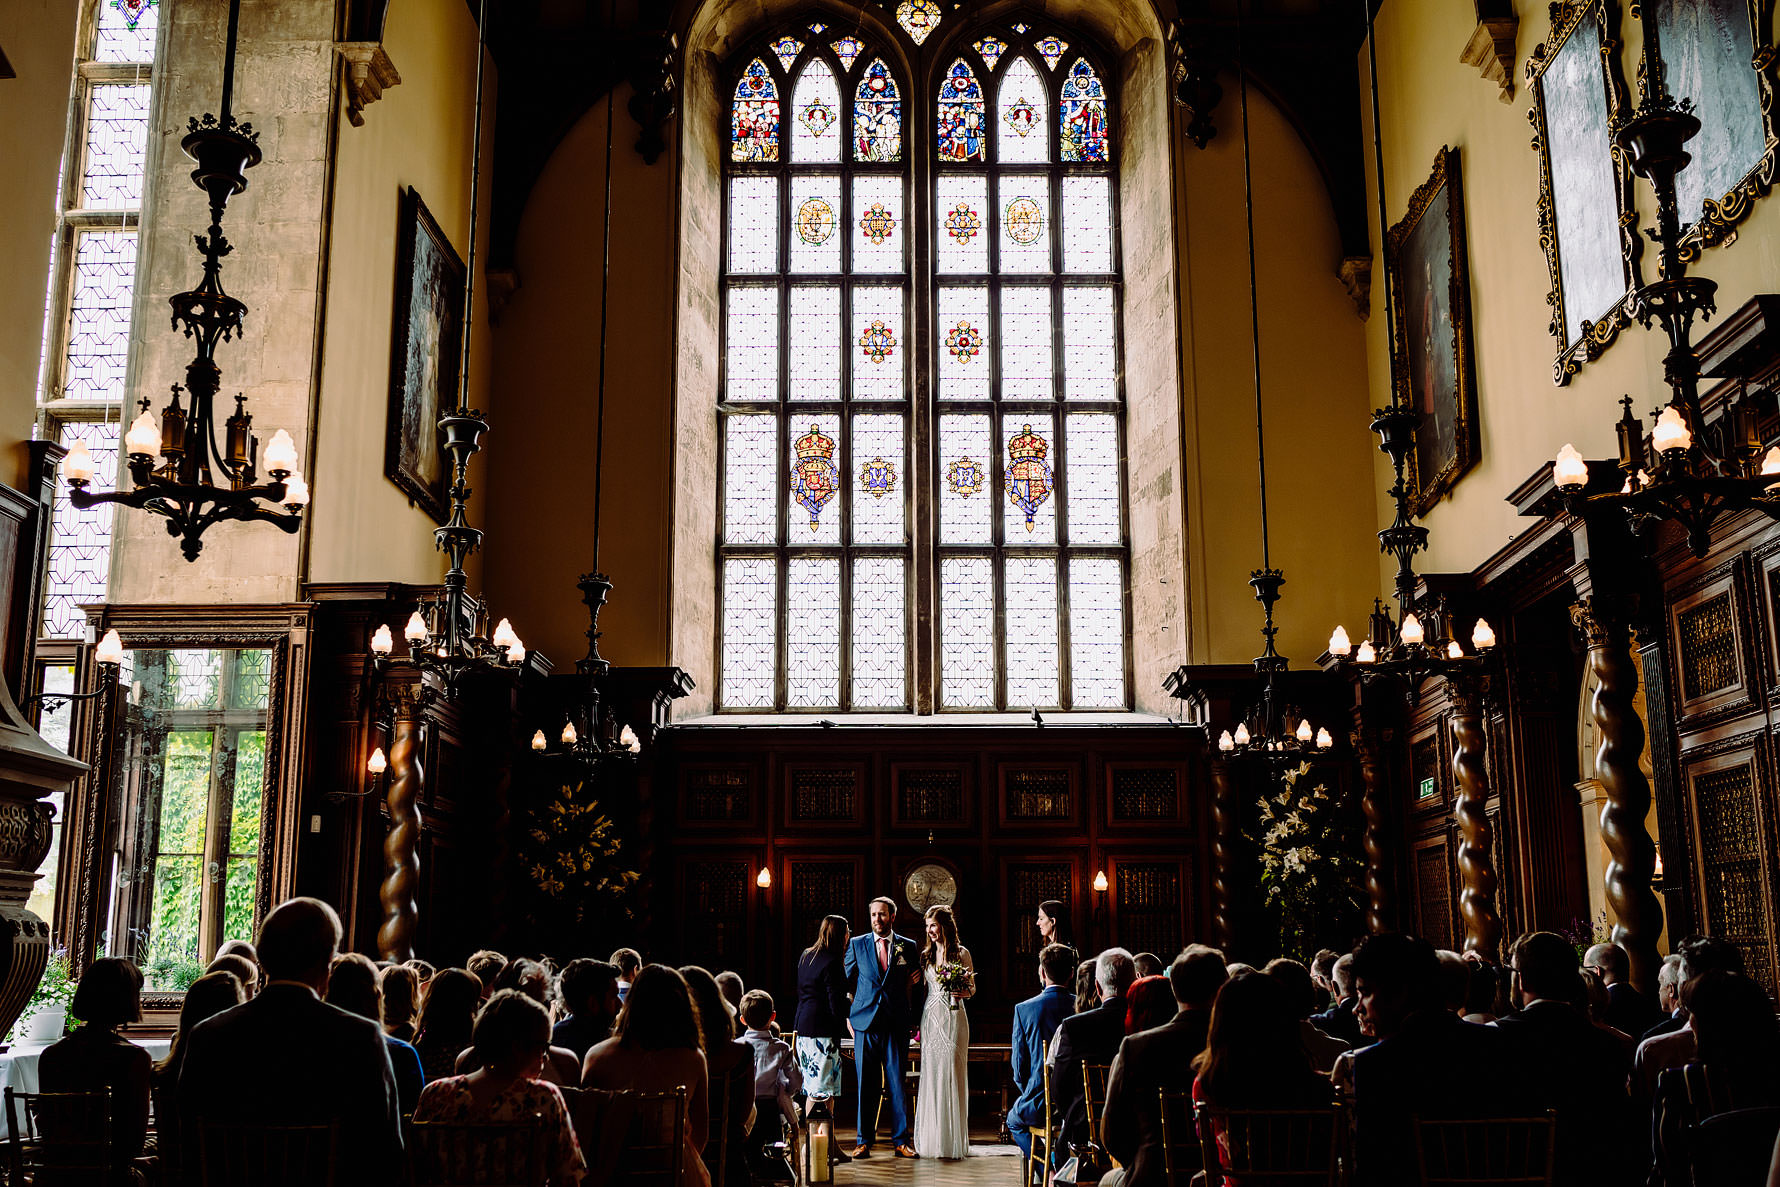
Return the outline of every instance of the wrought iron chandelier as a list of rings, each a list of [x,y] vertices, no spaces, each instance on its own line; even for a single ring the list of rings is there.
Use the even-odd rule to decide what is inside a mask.
[[[1670,519],[1683,527],[1692,555],[1703,558],[1709,550],[1713,525],[1723,516],[1753,509],[1780,520],[1780,447],[1764,450],[1751,397],[1739,396],[1712,427],[1704,425],[1698,390],[1700,367],[1691,339],[1695,317],[1704,323],[1715,312],[1716,283],[1706,277],[1686,275],[1675,177],[1692,161],[1685,145],[1702,127],[1689,99],[1677,102],[1668,90],[1655,19],[1646,19],[1644,32],[1648,52],[1645,89],[1637,113],[1617,130],[1616,139],[1636,173],[1650,182],[1658,202],[1658,225],[1650,235],[1660,248],[1659,279],[1634,291],[1629,312],[1647,329],[1659,321],[1670,343],[1664,359],[1664,381],[1671,391],[1667,405],[1652,412],[1655,424],[1647,442],[1642,421],[1632,415],[1632,397],[1622,398],[1624,411],[1616,426],[1623,483],[1619,490],[1588,494],[1589,469],[1580,452],[1567,442],[1554,460],[1554,479],[1568,511],[1578,516],[1613,507],[1625,514],[1635,535],[1648,547],[1657,524]]]
[[[222,231],[222,220],[229,198],[247,189],[246,171],[262,159],[252,124],[238,123],[231,112],[240,0],[230,0],[220,113],[191,118],[181,146],[197,165],[190,177],[209,197],[210,225],[194,242],[203,261],[203,276],[197,288],[171,296],[172,324],[196,342],[197,352],[186,370],[185,385],[174,384],[157,426],[148,398],[122,441],[134,489],[97,492],[88,489],[97,469],[86,443],[76,440],[60,465],[73,506],[83,509],[110,502],[164,516],[169,535],[180,538],[184,558],[194,562],[202,550],[205,530],[226,520],[270,522],[288,533],[296,531],[310,496],[291,436],[280,428],[261,452],[244,395],[237,394],[234,412],[224,420],[225,444],[217,446],[214,401],[222,386],[215,348],[239,334],[248,306],[225,292],[220,275],[222,258],[234,250]],[[214,476],[219,469],[227,478],[220,486]],[[259,481],[261,466],[270,482]]]

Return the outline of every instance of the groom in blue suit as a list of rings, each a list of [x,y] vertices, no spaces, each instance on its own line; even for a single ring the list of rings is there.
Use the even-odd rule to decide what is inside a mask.
[[[853,987],[849,1025],[853,1032],[858,1091],[857,1145],[851,1157],[867,1158],[876,1135],[880,1093],[887,1088],[894,1150],[898,1157],[917,1157],[912,1146],[912,1119],[905,1100],[904,1077],[916,1002],[911,992],[922,980],[918,949],[913,941],[893,933],[896,907],[892,899],[880,897],[868,904],[871,933],[851,939],[846,950],[843,968]]]
[[[1066,987],[1073,983],[1076,961],[1075,949],[1053,942],[1039,953],[1041,993],[1015,1006],[1011,1050],[1015,1087],[1020,1094],[1006,1115],[1006,1126],[1024,1155],[1030,1159],[1032,1152],[1031,1128],[1045,1124],[1044,1066],[1047,1046],[1062,1020],[1074,1013],[1074,993]]]

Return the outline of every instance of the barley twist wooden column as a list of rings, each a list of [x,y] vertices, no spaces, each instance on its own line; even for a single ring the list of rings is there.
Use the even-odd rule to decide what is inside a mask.
[[[1461,883],[1459,905],[1466,932],[1464,950],[1476,953],[1493,962],[1498,961],[1502,924],[1496,900],[1498,881],[1492,855],[1493,835],[1486,808],[1490,793],[1486,760],[1486,735],[1482,708],[1487,679],[1475,673],[1447,677],[1453,707],[1448,720],[1453,752],[1452,768],[1456,790],[1455,815],[1460,835],[1457,857]]]
[[[1631,656],[1631,634],[1621,609],[1587,597],[1572,607],[1571,619],[1586,641],[1589,669],[1597,684],[1590,705],[1599,736],[1595,757],[1595,776],[1605,792],[1600,821],[1601,836],[1609,855],[1604,877],[1606,899],[1617,920],[1611,937],[1629,953],[1634,987],[1654,998],[1660,960],[1656,943],[1663,927],[1662,906],[1652,889],[1657,851],[1646,825],[1652,801],[1650,785],[1640,765],[1647,734],[1634,706],[1639,674]]]
[[[1362,842],[1365,859],[1364,883],[1367,898],[1365,925],[1369,935],[1393,930],[1396,913],[1392,895],[1388,853],[1388,828],[1384,763],[1375,729],[1363,726],[1354,730],[1350,736],[1359,764],[1362,783],[1361,809],[1365,821]]]
[[[1214,756],[1208,762],[1212,790],[1211,813],[1212,826],[1211,847],[1212,874],[1211,881],[1211,920],[1213,943],[1228,954],[1232,954],[1237,936],[1234,921],[1233,894],[1235,853],[1239,826],[1234,771],[1228,761]]]
[[[377,937],[380,958],[398,963],[413,959],[419,912],[417,899],[420,873],[419,844],[422,823],[419,803],[424,787],[424,770],[421,758],[424,700],[419,688],[397,688],[388,691],[392,722],[386,801],[390,822],[383,846],[385,875],[378,890],[383,919]]]

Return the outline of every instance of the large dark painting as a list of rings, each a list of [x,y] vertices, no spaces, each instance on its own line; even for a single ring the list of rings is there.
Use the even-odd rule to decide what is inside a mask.
[[[1690,224],[1688,245],[1715,243],[1746,214],[1750,204],[1771,186],[1775,164],[1771,77],[1765,77],[1755,68],[1757,22],[1771,19],[1772,0],[1657,0],[1646,7],[1646,22],[1654,22],[1669,90],[1677,99],[1691,101],[1702,128],[1688,146],[1693,162],[1677,176],[1678,201],[1683,222]],[[1770,53],[1766,69],[1774,69]]]
[[[465,267],[413,188],[404,191],[400,205],[385,473],[419,506],[441,524],[445,520],[447,472],[438,429],[440,411],[456,407],[465,274]]]
[[[1417,514],[1424,514],[1478,460],[1477,405],[1471,357],[1468,278],[1458,150],[1442,147],[1428,180],[1411,195],[1408,211],[1387,237],[1387,264],[1390,268],[1397,340],[1393,352],[1393,375],[1398,400],[1419,412],[1413,470]]]
[[[1527,64],[1535,147],[1541,152],[1540,231],[1550,270],[1551,331],[1560,348],[1554,372],[1559,383],[1567,382],[1583,362],[1597,358],[1628,321],[1624,300],[1636,281],[1638,241],[1631,217],[1631,172],[1613,143],[1611,129],[1628,100],[1617,62],[1618,12],[1616,0],[1589,0],[1580,4],[1554,4],[1551,37],[1533,51]]]

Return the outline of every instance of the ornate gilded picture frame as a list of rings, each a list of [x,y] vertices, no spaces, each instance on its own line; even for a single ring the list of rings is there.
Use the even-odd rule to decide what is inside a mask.
[[[1430,177],[1411,195],[1405,217],[1388,231],[1385,264],[1390,268],[1395,340],[1392,353],[1392,374],[1397,401],[1421,414],[1411,466],[1416,515],[1423,515],[1479,460],[1478,415],[1471,340],[1468,275],[1459,152],[1444,146],[1436,156]]]
[[[415,190],[411,186],[401,193],[397,236],[398,252],[393,309],[391,364],[384,474],[439,524],[446,519],[448,467],[438,429],[440,413],[456,406],[462,327],[465,266]]]
[[[1679,100],[1690,101],[1703,126],[1688,146],[1693,160],[1677,177],[1678,203],[1686,230],[1681,246],[1684,259],[1695,260],[1703,249],[1727,241],[1755,204],[1773,186],[1779,142],[1775,110],[1780,56],[1773,39],[1774,0],[1644,0],[1641,15],[1645,30],[1645,59],[1640,65],[1640,85],[1649,86],[1649,48],[1654,40],[1660,47],[1668,89]]]
[[[1618,0],[1553,3],[1550,34],[1529,56],[1526,66],[1534,149],[1541,155],[1538,209],[1539,234],[1549,267],[1550,331],[1558,343],[1553,378],[1565,385],[1584,363],[1598,358],[1631,320],[1626,299],[1641,282],[1638,263],[1641,253],[1630,163],[1613,141],[1612,130],[1631,106],[1621,66]]]

